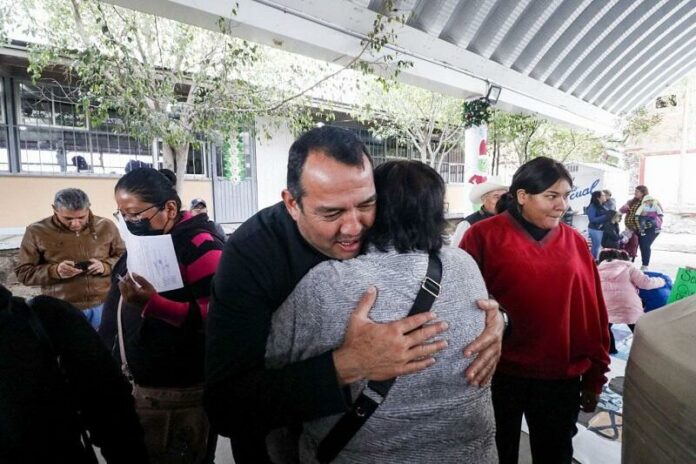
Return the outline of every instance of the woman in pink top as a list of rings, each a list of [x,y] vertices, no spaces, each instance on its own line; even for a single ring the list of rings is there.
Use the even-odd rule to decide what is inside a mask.
[[[616,353],[615,342],[611,327],[615,323],[627,324],[632,332],[637,321],[644,312],[642,302],[638,295],[638,289],[655,289],[665,285],[665,281],[660,277],[649,277],[630,262],[628,253],[622,250],[610,249],[605,249],[600,252],[598,269],[604,298],[607,308],[611,340],[610,353]]]

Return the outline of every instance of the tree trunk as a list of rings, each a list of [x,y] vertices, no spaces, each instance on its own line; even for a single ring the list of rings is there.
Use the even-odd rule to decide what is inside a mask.
[[[176,172],[176,168],[173,150],[171,146],[166,143],[162,143],[162,158],[163,168],[173,170],[171,171]],[[158,166],[152,166],[156,169],[158,169]]]
[[[188,157],[190,143],[184,143],[183,144],[175,147],[172,147],[175,154],[176,176],[177,180],[176,185],[176,190],[180,197],[184,196],[183,195],[184,179],[186,172]]]
[[[176,175],[176,190],[180,197],[183,195],[184,180],[188,158],[189,142],[178,146],[172,146],[167,143],[162,143],[162,158],[163,168],[172,170]]]
[[[428,153],[427,142],[423,142],[419,147],[420,157],[420,161],[425,164],[428,164]]]
[[[496,144],[495,148],[496,154],[496,159],[494,175],[497,176],[499,175],[499,169],[501,153],[500,154],[501,144],[496,137]]]

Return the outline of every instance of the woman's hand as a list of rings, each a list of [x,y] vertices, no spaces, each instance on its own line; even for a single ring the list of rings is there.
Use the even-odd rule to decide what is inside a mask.
[[[594,412],[596,408],[597,404],[599,400],[599,395],[591,391],[583,390],[581,393],[581,407],[582,411],[587,412]]]
[[[130,277],[120,278],[119,287],[122,297],[128,304],[140,307],[143,307],[156,292],[155,288],[143,277],[131,272]]]

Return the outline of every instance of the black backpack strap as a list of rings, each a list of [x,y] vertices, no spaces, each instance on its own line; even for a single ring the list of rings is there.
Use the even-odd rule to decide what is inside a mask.
[[[367,385],[359,395],[349,411],[344,414],[319,444],[317,452],[317,458],[321,464],[330,463],[348,443],[385,399],[396,378],[392,378],[382,381],[369,381]],[[435,300],[439,296],[442,273],[442,263],[435,252],[429,254],[428,267],[426,276],[421,283],[421,287],[408,314],[410,316],[430,310]]]
[[[80,430],[80,433],[87,458],[95,464],[99,463],[83,421],[79,403],[72,392],[68,376],[62,364],[61,359],[44,327],[33,308],[31,299],[26,301],[27,311],[22,311],[26,314],[27,321],[43,349],[55,360],[58,370],[64,381],[71,396],[72,401],[74,404]]]

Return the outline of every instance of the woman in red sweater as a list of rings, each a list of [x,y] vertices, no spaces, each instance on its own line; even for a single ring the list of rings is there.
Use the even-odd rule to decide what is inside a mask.
[[[539,157],[521,166],[515,174],[509,192],[498,202],[498,215],[473,225],[460,244],[478,263],[490,293],[509,314],[512,331],[504,341],[502,355],[492,382],[492,391],[496,422],[496,441],[501,463],[517,463],[522,414],[529,427],[532,456],[535,463],[572,463],[572,438],[577,432],[576,424],[580,407],[587,412],[595,409],[609,363],[609,334],[607,328],[607,314],[597,270],[584,238],[560,220],[568,207],[568,197],[572,188],[572,178],[563,165],[549,158]]]

